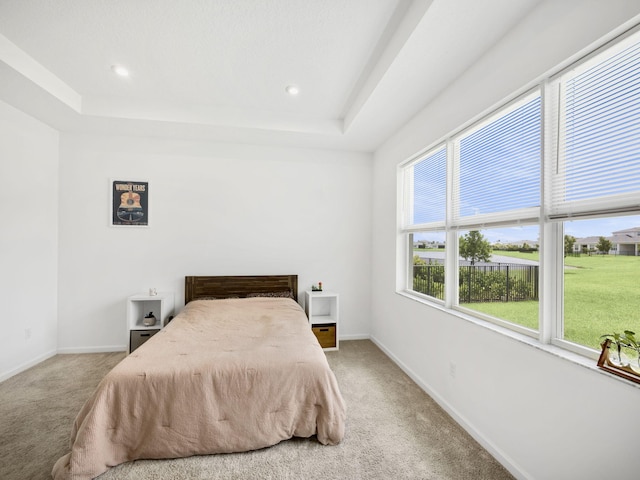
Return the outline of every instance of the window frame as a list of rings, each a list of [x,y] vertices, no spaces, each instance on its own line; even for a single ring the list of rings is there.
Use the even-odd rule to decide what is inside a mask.
[[[404,280],[398,283],[398,292],[436,306],[444,307],[447,311],[478,319],[536,339],[539,343],[558,347],[585,357],[596,359],[600,351],[564,339],[564,223],[569,217],[552,215],[552,198],[553,166],[561,154],[559,141],[562,134],[564,99],[560,91],[568,78],[574,77],[591,66],[613,56],[627,45],[640,42],[640,25],[636,25],[613,38],[605,41],[577,60],[565,64],[537,79],[528,86],[469,122],[431,144],[417,154],[398,164],[398,245],[405,244],[410,251],[396,267]],[[484,127],[507,112],[514,110],[539,93],[541,100],[541,137],[539,185],[540,189],[540,206],[516,212],[525,213],[524,217],[506,215],[500,220],[500,215],[492,215],[472,221],[462,221],[454,216],[452,197],[460,198],[457,171],[459,167],[459,140]],[[536,224],[539,230],[539,291],[538,330],[534,330],[460,306],[458,302],[458,256],[450,252],[458,252],[459,230],[478,230],[502,226]],[[445,302],[412,290],[413,284],[413,234],[422,231],[442,231],[434,225],[414,225],[407,227],[404,209],[407,201],[405,186],[405,168],[417,163],[443,146],[446,148],[447,168],[447,195],[444,231],[446,236],[445,261]],[[622,209],[607,209],[606,203],[601,209],[582,213],[579,218],[599,218],[612,215],[623,216],[640,214],[640,204]]]

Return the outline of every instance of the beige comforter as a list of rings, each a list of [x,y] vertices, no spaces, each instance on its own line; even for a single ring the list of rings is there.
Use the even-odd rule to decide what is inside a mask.
[[[251,298],[243,299],[192,301],[171,323],[116,366],[102,381],[76,417],[71,437],[71,452],[56,462],[52,474],[56,480],[93,478],[115,465],[137,459],[175,458],[201,454],[248,451],[273,445],[294,436],[307,437],[317,434],[318,441],[324,444],[337,444],[344,437],[345,407],[334,375],[299,305],[291,299],[275,298]]]

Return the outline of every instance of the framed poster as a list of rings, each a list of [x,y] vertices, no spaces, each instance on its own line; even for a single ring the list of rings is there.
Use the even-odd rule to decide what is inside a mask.
[[[111,226],[149,226],[149,182],[135,181],[111,180],[111,209],[110,222]]]

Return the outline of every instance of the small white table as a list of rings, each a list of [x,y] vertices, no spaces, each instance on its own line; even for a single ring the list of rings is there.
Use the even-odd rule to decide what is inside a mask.
[[[339,350],[339,338],[338,334],[339,324],[339,294],[327,291],[305,291],[305,312],[309,320],[310,325],[320,344],[325,351]]]
[[[167,292],[163,292],[156,295],[141,294],[133,295],[127,298],[127,326],[129,334],[129,353],[131,353],[167,324],[170,316],[173,315],[174,307],[174,297],[173,293]],[[150,313],[151,311],[156,318],[156,323],[150,326],[144,325],[144,317]]]

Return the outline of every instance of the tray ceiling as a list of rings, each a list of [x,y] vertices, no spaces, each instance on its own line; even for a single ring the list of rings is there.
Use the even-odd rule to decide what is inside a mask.
[[[191,0],[187,1],[163,0],[1,0],[0,11],[0,98],[59,130],[113,134],[152,135],[220,141],[373,151],[501,38],[537,4],[539,0],[432,0]],[[127,78],[114,74],[112,65],[123,65],[131,72]],[[291,96],[285,90],[290,84],[299,87],[299,95]]]

